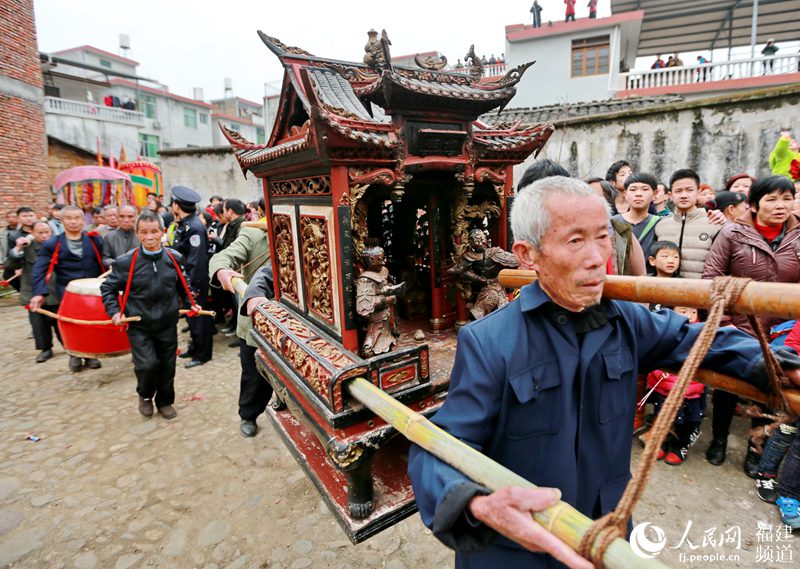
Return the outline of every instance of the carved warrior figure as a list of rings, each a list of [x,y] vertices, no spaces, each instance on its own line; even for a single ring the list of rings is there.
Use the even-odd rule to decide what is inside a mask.
[[[368,321],[366,336],[362,348],[363,357],[370,357],[391,351],[400,334],[395,325],[393,310],[398,295],[403,293],[405,284],[391,285],[389,281],[389,271],[384,265],[384,251],[379,246],[362,250],[361,258],[362,264],[365,268],[356,280],[356,312]]]
[[[480,289],[474,302],[468,308],[473,318],[477,320],[499,308],[508,304],[508,298],[504,289],[500,284],[497,277],[502,268],[517,268],[519,264],[515,256],[499,247],[487,247],[488,242],[484,231],[480,229],[474,229],[469,232],[469,249],[462,254],[459,264],[448,270],[460,279],[474,285],[479,285]]]

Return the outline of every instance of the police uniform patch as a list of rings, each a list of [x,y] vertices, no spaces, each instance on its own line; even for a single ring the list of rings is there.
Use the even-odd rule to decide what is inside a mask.
[[[195,234],[190,237],[189,242],[192,247],[196,247],[200,246],[201,242],[201,238],[199,234]]]

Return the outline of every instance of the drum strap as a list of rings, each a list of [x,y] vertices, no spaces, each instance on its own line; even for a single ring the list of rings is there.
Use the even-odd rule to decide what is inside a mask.
[[[124,315],[125,306],[126,306],[129,295],[133,277],[135,265],[139,250],[140,249],[136,248],[132,256],[130,267],[125,289],[122,300],[120,304],[120,314]]]
[[[173,255],[169,251],[166,247],[164,250],[171,260],[181,281],[184,288],[189,299],[194,299],[191,291],[180,267]],[[186,314],[187,317],[193,317],[197,315],[195,311],[193,310]]]
[[[49,283],[51,277],[55,267],[58,263],[59,254],[60,250],[60,241],[57,241],[46,273],[45,279],[45,283]]]

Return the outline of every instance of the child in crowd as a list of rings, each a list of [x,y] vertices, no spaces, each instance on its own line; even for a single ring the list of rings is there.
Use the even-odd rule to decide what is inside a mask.
[[[674,422],[673,431],[659,450],[658,458],[674,466],[682,464],[685,460],[689,449],[696,441],[700,434],[700,425],[706,408],[705,385],[697,382],[691,382],[684,399],[683,404]],[[673,278],[678,275],[680,267],[680,255],[678,247],[675,243],[667,241],[657,241],[651,247],[648,261],[652,275],[662,278]],[[656,370],[647,375],[647,392],[640,405],[649,399],[653,403],[656,416],[678,379],[677,375],[660,370]],[[697,309],[677,306],[673,309],[679,314],[686,316],[692,323],[700,321]],[[651,305],[651,310],[659,310],[666,307],[659,305]]]
[[[663,444],[658,453],[658,460],[664,460],[668,465],[677,466],[685,461],[689,450],[700,436],[700,425],[705,412],[706,404],[705,386],[701,383],[692,381],[685,395],[683,403],[675,419],[672,431]],[[678,379],[678,376],[661,370],[655,370],[647,375],[647,384],[648,392],[644,400],[648,399],[653,403],[656,417]],[[698,309],[694,308],[675,306],[674,311],[688,318],[689,322],[694,323],[699,321]]]

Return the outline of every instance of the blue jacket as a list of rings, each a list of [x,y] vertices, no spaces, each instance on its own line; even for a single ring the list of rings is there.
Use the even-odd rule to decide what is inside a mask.
[[[630,458],[638,373],[660,368],[680,368],[701,328],[669,310],[654,313],[639,304],[614,301],[602,303],[609,323],[586,333],[580,345],[570,318],[554,315],[550,299],[537,282],[523,288],[518,300],[461,330],[447,399],[432,420],[451,434],[539,486],[560,488],[562,499],[593,519],[615,508],[630,477]],[[552,568],[563,566],[547,555],[531,553],[464,515],[468,500],[482,489],[460,473],[414,445],[409,454],[409,471],[422,520],[443,542],[456,550],[456,568]],[[761,352],[755,339],[733,328],[722,328],[702,366],[743,380],[750,376]]]
[[[102,258],[103,245],[102,238],[98,236],[89,237],[84,231],[82,235],[83,247],[82,254],[80,258],[70,252],[65,232],[54,236],[43,243],[39,250],[36,262],[33,268],[33,283],[32,292],[34,296],[39,295],[47,296],[49,292],[45,277],[57,244],[60,243],[58,261],[54,268],[52,279],[55,278],[59,296],[63,297],[64,291],[68,283],[75,279],[97,277],[106,270],[98,259],[98,254]]]

